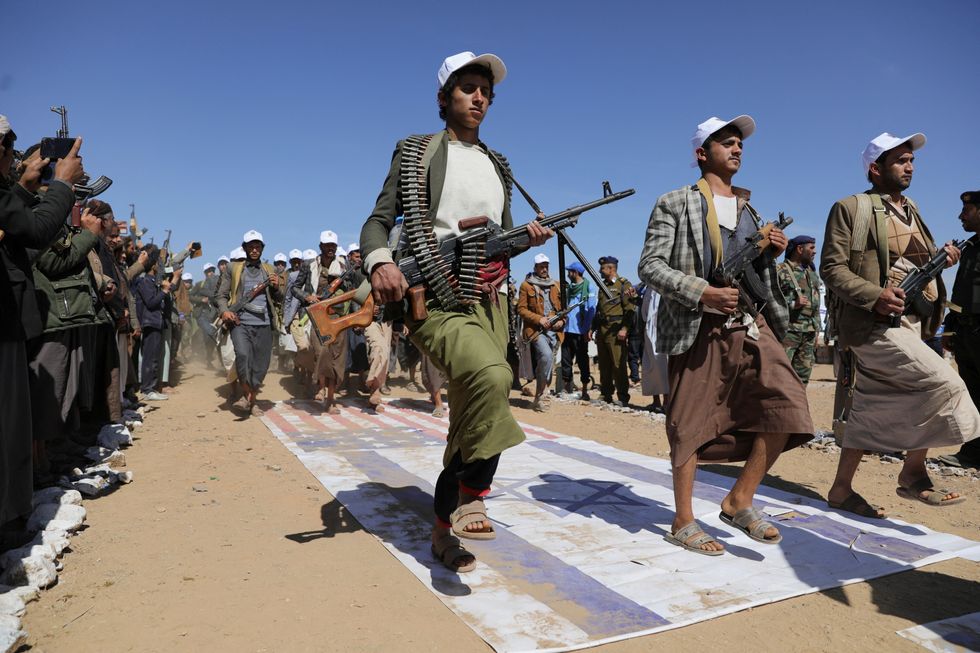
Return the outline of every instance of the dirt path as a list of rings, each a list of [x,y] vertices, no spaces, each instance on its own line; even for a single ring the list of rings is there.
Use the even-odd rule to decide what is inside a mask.
[[[113,494],[87,503],[89,528],[75,537],[58,584],[30,606],[24,622],[32,652],[51,651],[491,651],[487,645],[447,609],[344,510],[256,418],[241,420],[218,406],[221,377],[193,367],[173,396],[149,414],[126,458],[136,481]],[[673,631],[598,648],[604,653],[664,650],[715,650],[722,642],[728,650],[920,651],[893,632],[916,624],[980,610],[980,565],[957,559],[921,569],[750,610]],[[668,450],[664,428],[641,416],[616,414],[586,406],[558,404],[545,416],[517,406],[517,419],[644,454],[664,456]],[[872,460],[861,467],[858,484],[863,494],[899,518],[970,538],[980,538],[979,484],[964,477],[944,479],[942,484],[970,496],[969,503],[945,511],[903,501],[893,493],[898,466]],[[767,484],[803,494],[823,494],[836,467],[836,455],[800,448],[780,458]],[[827,368],[820,368],[809,391],[816,427],[829,428],[832,389]],[[290,379],[270,372],[264,396],[271,400],[290,398]]]

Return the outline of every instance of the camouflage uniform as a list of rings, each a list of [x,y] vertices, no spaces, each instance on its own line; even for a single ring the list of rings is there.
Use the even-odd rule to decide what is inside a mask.
[[[785,337],[782,342],[793,368],[804,384],[808,383],[815,360],[816,337],[820,329],[820,282],[816,272],[808,267],[802,267],[792,261],[784,261],[777,265],[777,277],[779,286],[790,310],[790,323]],[[808,300],[807,306],[799,307],[799,300],[802,296]]]

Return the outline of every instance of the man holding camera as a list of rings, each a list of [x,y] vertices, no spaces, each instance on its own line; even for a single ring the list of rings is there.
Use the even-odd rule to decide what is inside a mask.
[[[217,307],[222,319],[229,329],[235,352],[235,364],[228,377],[235,375],[242,395],[234,405],[254,416],[263,415],[256,403],[258,389],[263,382],[271,361],[273,331],[278,332],[278,316],[274,305],[283,298],[274,267],[260,261],[265,244],[262,235],[259,231],[250,230],[244,234],[242,244],[246,257],[243,262],[233,262],[221,277],[217,292]],[[230,305],[245,300],[240,312],[230,310]],[[255,292],[263,283],[265,288]]]
[[[51,162],[40,158],[24,166],[18,183],[11,187],[9,177],[13,161],[16,136],[6,117],[0,115],[0,395],[3,399],[0,403],[0,549],[21,543],[24,537],[21,520],[32,510],[33,485],[30,398],[26,341],[40,335],[43,325],[38,307],[27,249],[45,249],[62,229],[74,203],[73,185],[82,181],[85,173],[78,153],[82,139],[77,139],[70,153],[55,165],[54,178],[43,198],[36,197],[42,171]]]

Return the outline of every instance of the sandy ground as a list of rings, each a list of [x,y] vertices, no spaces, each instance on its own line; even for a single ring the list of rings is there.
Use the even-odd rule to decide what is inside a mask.
[[[74,538],[58,584],[30,606],[24,621],[31,651],[486,651],[492,650],[451,612],[347,513],[257,419],[241,419],[219,407],[222,378],[193,365],[171,398],[150,413],[127,457],[136,482],[106,497],[87,502],[89,527]],[[788,600],[664,633],[597,648],[604,653],[667,650],[842,651],[921,651],[893,632],[914,625],[980,610],[980,565],[957,559],[877,580]],[[648,455],[667,456],[665,429],[643,416],[617,414],[575,404],[557,404],[545,415],[531,412],[515,393],[512,401],[517,419]],[[963,477],[944,479],[942,484],[969,496],[969,503],[943,510],[901,500],[893,491],[899,466],[872,459],[859,470],[858,488],[870,501],[884,505],[892,516],[974,539],[980,537],[980,483]],[[836,455],[799,448],[779,459],[766,483],[811,497],[824,493],[836,467]],[[833,386],[828,366],[817,368],[809,393],[816,428],[830,427]],[[270,372],[263,397],[270,400],[290,398],[291,378]],[[713,471],[737,473],[737,466],[715,465]],[[401,379],[395,379],[395,395],[406,395]]]

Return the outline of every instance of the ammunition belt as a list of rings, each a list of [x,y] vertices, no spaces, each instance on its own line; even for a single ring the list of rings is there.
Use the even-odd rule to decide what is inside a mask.
[[[401,155],[401,188],[404,219],[402,232],[428,286],[444,310],[453,310],[459,308],[462,300],[458,281],[448,263],[441,254],[429,212],[426,171],[422,160],[427,147],[434,135],[422,136],[409,136],[403,143]]]

